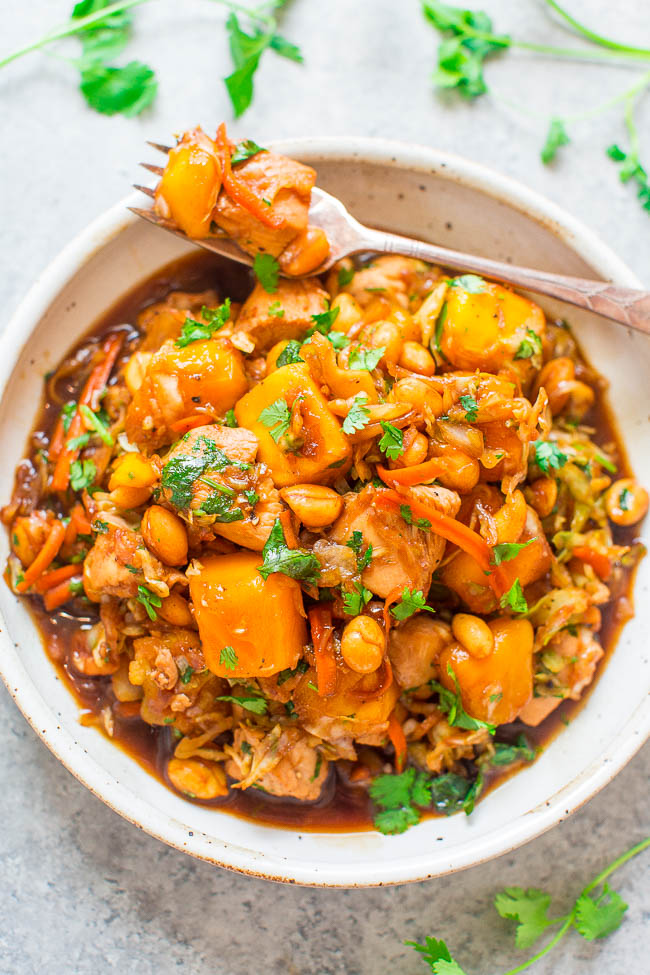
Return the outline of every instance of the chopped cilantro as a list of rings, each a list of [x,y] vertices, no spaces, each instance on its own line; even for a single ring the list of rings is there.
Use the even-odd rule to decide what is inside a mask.
[[[366,370],[371,371],[376,368],[385,351],[385,347],[369,350],[363,349],[359,346],[355,346],[350,352],[348,361],[348,365],[351,370]]]
[[[435,680],[430,681],[431,688],[438,693],[440,709],[447,714],[447,720],[450,725],[468,730],[477,730],[483,728],[487,729],[491,735],[495,733],[495,726],[489,723],[473,717],[468,714],[463,707],[458,680],[450,664],[447,664],[447,672],[454,682],[455,688],[455,694]]]
[[[216,698],[219,701],[225,701],[234,703],[251,712],[260,715],[266,714],[268,706],[266,699],[258,695],[242,696],[224,695]]]
[[[263,563],[258,570],[265,580],[271,573],[280,572],[294,579],[312,583],[316,583],[320,574],[320,563],[315,556],[300,549],[290,549],[287,545],[281,521],[277,518],[262,551]]]
[[[510,608],[517,613],[527,613],[528,607],[519,579],[517,577],[508,592],[502,595],[500,599],[500,604],[501,608]]]
[[[434,609],[426,605],[426,599],[421,591],[417,590],[411,590],[406,586],[402,593],[400,602],[391,609],[391,613],[397,620],[401,621],[406,619],[413,615],[416,611],[425,610],[434,613]]]
[[[530,762],[536,757],[536,749],[530,745],[523,733],[517,737],[516,743],[510,743],[496,742],[494,745],[494,753],[490,759],[490,764],[496,766],[506,766],[520,760]]]
[[[363,536],[361,531],[356,530],[352,532],[351,538],[346,542],[346,546],[353,550],[357,559],[357,571],[360,573],[369,566],[371,561],[373,548],[372,544],[368,544],[364,552],[362,551],[363,543]]]
[[[280,353],[276,361],[277,367],[282,367],[290,364],[304,362],[300,354],[301,347],[301,343],[296,340],[290,340],[285,347]]]
[[[478,404],[474,397],[467,395],[460,396],[459,402],[461,406],[465,411],[465,420],[469,423],[476,423],[478,412]]]
[[[415,807],[425,808],[431,804],[431,787],[429,777],[412,767],[401,773],[381,775],[375,778],[368,789],[370,797],[380,811],[375,815],[374,822],[376,829],[385,834],[394,834],[401,833],[419,822],[421,816]]]
[[[238,657],[232,646],[228,645],[222,648],[220,652],[219,663],[228,670],[235,670],[238,662]]]
[[[413,525],[423,530],[429,530],[432,526],[431,521],[425,518],[413,518],[412,509],[407,505],[400,505],[400,514],[404,521],[409,525]]]
[[[68,401],[63,406],[61,410],[61,418],[64,432],[67,433],[78,406],[75,401]]]
[[[158,618],[154,608],[159,608],[161,605],[161,601],[160,597],[151,591],[147,586],[139,585],[137,599],[144,607],[150,620],[154,621]]]
[[[261,152],[267,152],[268,150],[256,144],[253,140],[248,139],[240,141],[236,146],[231,155],[231,166],[234,166],[244,161]]]
[[[93,483],[97,473],[96,467],[92,460],[86,460],[82,461],[76,460],[70,463],[70,485],[73,491],[81,491],[90,487]]]
[[[268,310],[268,314],[273,317],[283,318],[285,314],[285,311],[278,300],[275,300],[269,305]]]
[[[277,292],[279,277],[279,265],[276,259],[271,255],[267,253],[257,253],[254,258],[253,269],[255,275],[262,287],[267,293],[271,294]]]
[[[309,668],[309,666],[306,660],[302,659],[298,663],[294,669],[288,668],[278,673],[277,678],[277,685],[282,687],[282,685],[296,676],[304,674]]]
[[[179,337],[175,343],[177,347],[183,348],[196,341],[210,339],[214,333],[222,328],[230,320],[231,306],[230,298],[228,298],[219,307],[212,309],[203,306],[201,310],[202,317],[206,320],[204,324],[188,317],[186,319]]]
[[[455,288],[459,288],[470,294],[476,294],[486,292],[486,283],[484,279],[479,276],[472,274],[466,274],[449,280],[449,287]]]
[[[372,598],[372,592],[360,583],[354,583],[354,592],[349,592],[344,594],[343,601],[344,612],[349,615],[354,616],[360,615],[365,606]]]
[[[108,532],[109,528],[108,523],[99,519],[95,519],[91,525],[91,529],[98,534],[104,534]]]
[[[269,428],[269,432],[276,444],[288,431],[291,419],[291,412],[285,400],[279,397],[274,403],[262,410],[257,420]]]
[[[549,474],[551,469],[558,469],[564,466],[568,460],[568,456],[563,452],[555,442],[538,440],[532,444],[534,452],[534,458],[537,465],[543,472]]]
[[[335,307],[313,315],[311,317],[314,324],[307,334],[310,335],[317,331],[326,336],[328,335],[339,314],[339,307]]]
[[[523,543],[501,543],[496,545],[492,548],[490,564],[497,566],[504,562],[514,559],[519,553],[523,549],[537,540],[537,535]]]
[[[370,416],[370,412],[365,405],[368,399],[367,394],[361,393],[355,397],[348,413],[343,422],[342,427],[344,433],[350,435],[357,431],[361,430],[368,424]]]
[[[349,284],[350,284],[356,272],[354,268],[349,268],[341,267],[338,272],[338,289],[344,289]]]
[[[185,685],[189,683],[195,671],[188,663],[182,671],[180,677],[181,683]]]
[[[630,510],[632,498],[632,492],[625,486],[621,492],[620,492],[618,500],[619,507],[624,511]]]
[[[224,425],[230,428],[234,428],[238,427],[238,424],[233,407],[226,412],[224,420]]]
[[[542,349],[542,341],[539,335],[531,328],[527,328],[526,333],[526,337],[521,342],[514,357],[515,360],[527,359],[531,358],[536,354],[541,353]]]
[[[403,436],[403,432],[390,423],[385,421],[379,421],[384,433],[379,442],[379,448],[388,459],[395,460],[404,452]]]

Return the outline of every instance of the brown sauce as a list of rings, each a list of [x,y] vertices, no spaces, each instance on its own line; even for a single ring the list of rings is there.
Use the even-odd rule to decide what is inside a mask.
[[[113,695],[110,677],[88,678],[77,673],[67,662],[71,638],[80,625],[91,626],[97,616],[77,617],[64,610],[48,615],[38,597],[27,600],[48,656],[80,705],[82,723],[93,723],[103,733],[101,710],[111,704],[115,720],[112,741],[170,789],[165,770],[176,745],[169,727],[150,726],[138,717],[127,716]],[[316,803],[275,797],[254,788],[246,790],[231,789],[227,797],[199,804],[216,808],[258,822],[306,831],[348,831],[372,829],[372,807],[365,788],[352,784],[346,776],[347,763],[332,763],[330,775]],[[172,290],[198,291],[213,287],[234,300],[243,300],[252,287],[252,276],[246,268],[207,253],[198,253],[169,265],[117,302],[80,340],[80,345],[124,323],[132,323],[143,308],[162,299]],[[604,608],[600,640],[606,653],[597,666],[596,676],[579,701],[566,700],[536,729],[519,722],[498,728],[497,740],[514,741],[521,731],[537,749],[545,748],[574,717],[589,697],[590,690],[601,677],[624,624],[631,614],[634,571],[626,572],[620,590]],[[616,444],[621,476],[630,476],[628,460],[606,398],[602,393],[585,422],[596,429],[596,442]],[[60,408],[43,400],[27,454],[52,431]],[[521,768],[521,764],[488,771],[482,796]],[[616,544],[630,545],[635,539],[635,528],[622,529],[613,525]],[[72,380],[68,391],[71,398],[79,391]],[[429,810],[423,816],[437,815]]]

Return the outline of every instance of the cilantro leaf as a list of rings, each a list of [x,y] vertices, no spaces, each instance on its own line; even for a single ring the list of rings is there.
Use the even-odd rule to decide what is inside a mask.
[[[70,463],[70,485],[73,491],[80,491],[90,488],[93,483],[97,473],[96,466],[92,460],[75,460]]]
[[[249,139],[240,141],[236,146],[231,155],[231,166],[234,166],[246,160],[259,153],[269,151],[257,144],[252,140]]]
[[[315,556],[300,549],[290,549],[287,545],[281,521],[277,518],[262,551],[263,563],[258,570],[265,580],[271,573],[280,572],[294,579],[312,583],[316,583],[320,575],[320,563]]]
[[[272,49],[279,55],[299,63],[303,61],[302,55],[298,47],[276,32],[276,19],[269,15],[272,10],[283,5],[284,0],[276,0],[265,5],[266,9],[264,18],[256,17],[253,10],[249,16],[253,24],[264,23],[264,29],[257,26],[251,27],[252,33],[246,33],[241,27],[238,19],[233,11],[226,20],[226,27],[229,37],[229,46],[234,69],[224,80],[236,117],[241,116],[251,103],[254,92],[254,79],[261,57],[265,50]]]
[[[276,33],[271,38],[269,46],[279,55],[298,63],[304,63],[304,58],[298,46],[281,35]]]
[[[360,614],[365,606],[372,598],[372,592],[360,583],[354,583],[354,592],[349,592],[344,594],[343,603],[345,613],[352,616],[356,616]]]
[[[262,715],[267,714],[268,704],[265,698],[257,695],[243,696],[224,695],[216,698],[215,700],[231,702],[237,704],[246,710],[250,711],[258,715]]]
[[[624,487],[622,491],[620,492],[618,500],[619,507],[624,511],[630,510],[632,497],[632,494],[628,488]]]
[[[61,418],[64,432],[67,433],[77,410],[77,403],[74,401],[68,401],[63,406],[61,410]]]
[[[452,772],[446,772],[434,777],[431,782],[431,793],[433,805],[437,812],[450,815],[462,809],[472,785],[465,777]]]
[[[150,620],[154,621],[158,618],[154,608],[158,608],[162,605],[160,597],[150,590],[147,586],[139,585],[137,599],[144,607]]]
[[[490,564],[496,566],[500,565],[504,562],[512,560],[518,555],[520,551],[528,546],[537,540],[537,535],[523,543],[501,543],[496,545],[492,548],[491,555]]]
[[[494,903],[497,911],[501,917],[518,921],[515,938],[516,946],[521,949],[529,948],[544,932],[549,925],[555,922],[547,916],[551,900],[550,895],[544,891],[534,888],[509,887],[496,895]]]
[[[230,428],[234,428],[238,427],[238,424],[233,407],[226,412],[224,420],[224,425]]]
[[[545,142],[541,150],[540,155],[541,159],[544,164],[548,164],[555,159],[558,149],[563,146],[568,145],[571,141],[566,129],[564,121],[559,118],[551,118],[550,123]]]
[[[429,530],[432,526],[431,521],[425,518],[413,518],[412,509],[407,505],[400,505],[400,512],[401,516],[406,523],[410,525],[413,525],[423,530]]]
[[[468,395],[460,396],[459,402],[461,406],[465,411],[465,420],[469,423],[476,423],[478,412],[478,404],[474,397]]]
[[[80,68],[94,62],[111,60],[119,55],[123,50],[129,38],[132,21],[130,10],[121,10],[108,15],[91,26],[84,29],[78,36],[81,42],[83,54],[77,63]],[[74,6],[71,16],[71,20],[79,19],[98,12],[110,5],[112,0],[81,0]]]
[[[369,350],[363,349],[359,346],[355,346],[350,352],[348,361],[348,365],[351,370],[366,370],[371,371],[376,368],[385,351],[385,347]]]
[[[524,613],[528,612],[528,607],[520,581],[517,577],[508,591],[500,597],[500,604],[501,608],[510,608],[516,613]]]
[[[281,367],[290,364],[304,362],[304,361],[300,355],[301,343],[295,340],[290,340],[279,355],[276,361],[276,366]]]
[[[510,37],[493,35],[491,19],[482,11],[462,10],[433,0],[423,3],[424,16],[447,37],[439,44],[437,68],[433,75],[434,85],[446,89],[455,89],[463,97],[471,99],[489,91],[483,76],[483,65],[486,58],[510,46]],[[489,37],[477,37],[467,29],[478,31]]]
[[[128,117],[139,114],[152,103],[156,95],[158,86],[153,70],[147,65],[138,61],[132,61],[122,67],[105,66],[101,63],[90,63],[81,73],[80,89],[90,107],[101,113],[109,115],[120,113]]]
[[[291,419],[291,412],[285,400],[280,398],[260,412],[258,420],[268,427],[270,435],[276,443],[287,433]]]
[[[633,148],[628,154],[616,145],[611,145],[606,151],[611,160],[621,164],[619,175],[621,182],[625,183],[632,181],[636,184],[638,197],[644,210],[650,211],[650,183],[646,169],[641,165],[637,150]],[[638,132],[631,111],[626,113],[625,118],[632,146],[638,145]]]
[[[327,338],[337,351],[346,348],[351,344],[351,340],[344,333],[336,331],[331,331],[327,334]]]
[[[326,310],[320,313],[314,314],[311,317],[314,324],[307,333],[308,337],[315,332],[320,332],[324,337],[328,335],[339,314],[339,307],[335,307]]]
[[[470,294],[484,293],[486,290],[486,282],[482,277],[471,274],[466,274],[449,280],[449,287],[459,288]]]
[[[551,468],[558,469],[564,466],[568,460],[568,456],[562,452],[558,445],[552,441],[547,441],[537,440],[532,445],[534,452],[534,457],[536,465],[545,473],[550,474]]]
[[[458,680],[451,665],[447,663],[447,672],[455,684],[455,693],[434,680],[429,682],[433,690],[437,692],[439,697],[439,707],[447,716],[447,720],[450,725],[468,730],[476,730],[484,728],[494,735],[496,728],[490,723],[470,716],[465,710],[463,706]]]
[[[430,937],[426,937],[424,945],[410,941],[405,942],[406,945],[412,947],[423,956],[425,961],[429,964],[433,975],[465,975],[465,973],[458,964],[451,956],[444,941],[435,939]]]
[[[583,938],[590,941],[607,936],[617,929],[620,925],[628,905],[617,892],[613,890],[605,883],[601,894],[595,898],[586,893],[582,893],[577,900],[575,908],[576,914],[574,925]]]
[[[229,646],[224,646],[220,652],[219,663],[228,670],[235,670],[238,662],[238,657],[232,646],[228,645]]]
[[[214,333],[222,328],[230,320],[231,303],[228,297],[219,307],[212,309],[203,306],[201,310],[202,316],[205,320],[205,324],[186,317],[181,333],[175,343],[177,347],[183,348],[196,341],[210,339]]]
[[[349,284],[350,284],[356,272],[354,268],[341,267],[338,272],[338,289],[344,289]]]
[[[93,430],[107,446],[113,446],[115,442],[101,416],[95,413],[85,404],[81,404],[78,410],[91,426]]]
[[[448,303],[445,301],[442,306],[440,312],[436,321],[434,335],[430,345],[433,345],[432,352],[436,352],[439,357],[446,360],[446,357],[441,348],[441,342],[448,313]]]
[[[387,421],[379,421],[384,433],[379,442],[379,447],[382,452],[388,459],[395,460],[404,452],[403,436],[403,432]]]
[[[362,532],[358,530],[354,530],[350,539],[346,542],[346,546],[352,549],[355,553],[357,560],[357,570],[360,574],[371,563],[373,548],[372,544],[368,544],[364,552],[362,551],[363,541],[363,537]]]
[[[535,748],[530,745],[523,733],[517,737],[516,743],[512,744],[500,742],[494,743],[494,753],[490,759],[490,764],[497,767],[506,766],[520,760],[529,762],[534,760],[537,753]]]
[[[253,269],[255,275],[262,287],[267,293],[271,294],[276,292],[278,287],[279,273],[279,265],[276,259],[271,255],[267,253],[257,253],[254,258]]]
[[[408,827],[419,823],[420,815],[413,805],[424,807],[430,803],[429,778],[424,774],[411,767],[402,773],[381,775],[375,778],[369,788],[370,799],[381,809],[375,816],[374,823],[379,832],[392,834],[404,832]]]
[[[370,416],[370,412],[365,406],[368,399],[367,394],[361,393],[355,397],[348,413],[344,420],[342,426],[343,432],[349,435],[364,428],[368,424]]]
[[[421,591],[415,590],[411,590],[406,586],[402,593],[400,602],[395,606],[391,608],[391,613],[397,620],[402,621],[408,618],[420,610],[425,610],[434,613],[434,609],[426,605],[426,599]]]
[[[283,318],[285,314],[285,311],[278,300],[272,302],[269,306],[267,310],[269,315],[273,317],[279,318]]]
[[[531,328],[527,328],[526,333],[526,337],[521,342],[515,354],[514,359],[519,360],[531,358],[542,351],[542,341],[540,336]]]

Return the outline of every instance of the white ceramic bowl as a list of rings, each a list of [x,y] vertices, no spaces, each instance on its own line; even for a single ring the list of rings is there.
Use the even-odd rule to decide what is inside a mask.
[[[557,823],[601,789],[640,747],[650,731],[650,661],[648,652],[650,560],[643,561],[637,574],[637,617],[626,626],[613,657],[582,711],[532,766],[507,781],[485,799],[470,818],[429,819],[399,837],[370,832],[342,834],[302,833],[262,826],[186,802],[157,781],[95,730],[79,725],[77,705],[47,659],[28,612],[4,585],[0,585],[0,664],[4,680],[20,709],[47,746],[78,779],[122,816],[172,846],[223,866],[274,879],[316,885],[364,886],[419,880],[470,866],[516,847]],[[363,139],[311,139],[280,143],[281,150],[317,167],[319,184],[342,199],[361,221],[452,246],[563,273],[600,277],[631,287],[640,284],[623,263],[585,228],[554,205],[516,183],[465,160],[425,148]],[[69,244],[35,283],[0,340],[0,441],[3,445],[0,499],[10,498],[14,466],[23,454],[42,390],[42,378],[97,317],[117,299],[168,262],[187,252],[190,246],[130,216],[124,200]],[[564,308],[592,362],[608,377],[621,428],[637,475],[649,484],[650,341],[594,317]],[[1,532],[0,559],[7,557],[7,538]]]

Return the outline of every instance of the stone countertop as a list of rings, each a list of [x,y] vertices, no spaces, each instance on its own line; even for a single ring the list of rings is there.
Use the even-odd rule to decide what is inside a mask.
[[[504,971],[522,959],[511,946],[509,927],[491,908],[493,894],[508,884],[548,888],[562,912],[571,897],[611,859],[649,832],[650,747],[646,746],[611,785],[565,823],[512,854],[454,876],[399,888],[358,891],[329,891],[282,887],[228,873],[167,848],[126,823],[77,783],[39,742],[2,688],[0,692],[1,778],[0,972],[14,975],[94,975],[117,971],[162,975],[180,970],[197,975],[245,975],[260,970],[297,975],[381,975],[426,972],[424,962],[401,942],[431,934],[445,939],[462,964],[477,975]],[[607,144],[626,141],[619,108],[571,127],[574,143],[550,169],[538,162],[549,114],[574,115],[622,92],[634,79],[633,69],[558,63],[512,52],[488,65],[488,79],[496,94],[471,104],[434,94],[429,83],[438,35],[422,20],[417,0],[294,0],[285,17],[283,33],[300,43],[307,63],[304,67],[267,55],[259,69],[255,105],[231,131],[258,139],[306,134],[387,136],[452,150],[520,179],[570,210],[609,242],[647,284],[650,221],[603,152]],[[76,90],[74,72],[65,62],[36,52],[0,71],[0,98],[5,136],[0,147],[2,328],[32,280],[78,230],[119,198],[138,177],[135,163],[146,156],[145,139],[165,141],[170,133],[199,120],[208,128],[231,113],[220,77],[229,72],[222,8],[205,0],[187,0],[181,5],[159,1],[136,12],[137,29],[128,55],[150,62],[158,72],[161,89],[154,109],[137,119],[105,118],[88,110]],[[648,949],[650,855],[621,869],[614,882],[630,905],[623,927],[604,942],[588,943],[574,935],[534,969],[541,975],[640,971]],[[536,0],[483,0],[498,29],[526,39],[578,46]],[[644,3],[571,0],[571,11],[601,31],[631,42],[650,44],[650,15]],[[70,3],[32,0],[5,13],[1,54],[37,37],[68,15]],[[648,105],[640,114],[639,131],[648,135]],[[76,53],[74,40],[61,53]]]

